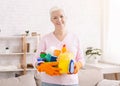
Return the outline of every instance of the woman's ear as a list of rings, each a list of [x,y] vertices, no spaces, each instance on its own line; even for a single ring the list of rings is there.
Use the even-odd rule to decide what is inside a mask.
[[[50,18],[51,23],[52,22],[52,18]]]
[[[50,17],[50,21],[53,23],[52,17],[51,19]]]

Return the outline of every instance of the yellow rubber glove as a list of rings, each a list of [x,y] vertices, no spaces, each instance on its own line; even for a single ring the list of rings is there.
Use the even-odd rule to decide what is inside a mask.
[[[52,76],[56,75],[60,75],[60,71],[61,69],[56,66],[58,66],[58,62],[45,62],[43,63],[42,63],[38,66],[37,67],[38,71],[41,72],[46,72],[46,74],[48,74]]]
[[[82,63],[80,62],[76,62],[74,65],[74,74],[76,74],[79,70],[80,69],[82,68]]]

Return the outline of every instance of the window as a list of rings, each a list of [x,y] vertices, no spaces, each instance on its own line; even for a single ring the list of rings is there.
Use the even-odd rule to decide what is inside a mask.
[[[106,3],[108,4],[107,11],[108,13],[105,14],[108,16],[107,21],[107,26],[106,24],[107,30],[105,30],[105,33],[104,38],[105,36],[104,45],[104,51],[103,60],[106,60],[104,61],[115,63],[120,64],[120,0],[110,0]]]

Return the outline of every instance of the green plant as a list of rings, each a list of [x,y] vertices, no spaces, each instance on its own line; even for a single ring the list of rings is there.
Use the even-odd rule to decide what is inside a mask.
[[[94,56],[95,59],[97,56],[101,56],[102,54],[102,50],[97,48],[89,47],[88,47],[85,53],[86,55],[86,57],[87,55],[89,60],[89,58]]]

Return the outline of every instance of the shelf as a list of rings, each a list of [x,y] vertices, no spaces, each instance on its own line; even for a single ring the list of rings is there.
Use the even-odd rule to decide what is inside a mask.
[[[0,36],[0,39],[5,39],[3,38],[8,39],[12,39],[10,38],[15,39],[16,39],[24,37],[25,36]],[[33,38],[40,37],[38,36],[26,36],[26,38],[31,38],[29,39]]]
[[[26,38],[35,38],[40,36],[26,36]]]
[[[35,55],[37,53],[25,53],[28,55]]]
[[[0,72],[14,72],[17,71],[15,72],[20,71],[24,71],[24,69],[3,69],[5,70],[0,70]],[[26,69],[26,71],[36,71],[36,69],[34,68],[30,68]]]
[[[0,53],[0,55],[23,55],[24,53]],[[34,55],[36,53],[26,53],[28,55]]]
[[[23,53],[0,53],[0,55],[21,55],[25,53]]]
[[[8,67],[2,67],[1,65],[0,69],[0,72],[12,72],[19,71],[24,73],[22,74],[26,74],[27,71],[33,71],[37,69],[33,68],[26,68],[27,63],[31,63],[29,61],[32,61],[28,59],[32,59],[30,58],[37,53],[31,50],[36,50],[38,47],[39,42],[40,38],[40,35],[32,36],[27,36],[24,34],[20,34],[22,35],[10,36],[0,35],[1,46],[0,44],[1,48],[2,47],[0,51],[1,51],[0,54],[0,58],[4,58],[5,57],[10,58],[8,57],[12,58],[10,57],[20,57],[20,59],[18,58],[16,59],[20,60],[20,62],[19,60],[20,64],[19,70],[18,67],[12,66],[12,68],[9,64]],[[9,52],[7,52],[6,47],[10,47],[10,48]],[[26,61],[27,59],[28,61]]]
[[[0,39],[5,39],[3,38],[7,39],[16,38],[14,39],[24,37],[22,36],[0,36]]]

